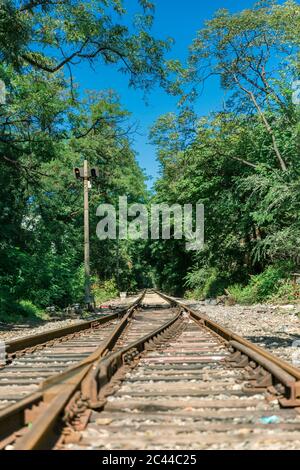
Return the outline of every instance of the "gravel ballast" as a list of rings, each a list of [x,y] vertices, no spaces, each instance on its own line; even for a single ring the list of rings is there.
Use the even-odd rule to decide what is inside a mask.
[[[9,341],[23,337],[38,334],[72,325],[86,321],[87,319],[82,319],[79,314],[77,318],[66,318],[62,320],[58,320],[54,321],[50,318],[48,321],[38,322],[35,324],[29,322],[9,324],[0,323],[0,341]],[[107,314],[113,313],[115,308],[124,308],[132,303],[136,300],[137,296],[131,296],[126,298],[126,300],[114,299],[104,302],[105,307],[101,312]],[[97,313],[88,319],[96,319],[98,318]],[[59,313],[57,313],[58,317]]]
[[[295,366],[300,367],[300,305],[271,305],[265,304],[249,306],[233,305],[235,306],[214,305],[214,301],[199,301],[180,299],[198,312],[205,314],[211,319],[230,329],[236,333],[253,342],[269,350],[276,355],[283,359],[293,363]]]

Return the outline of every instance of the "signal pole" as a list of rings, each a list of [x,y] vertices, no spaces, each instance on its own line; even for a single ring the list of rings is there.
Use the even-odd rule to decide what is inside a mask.
[[[89,195],[90,179],[99,177],[99,172],[98,168],[94,167],[90,169],[88,162],[85,158],[83,168],[74,168],[74,174],[77,179],[83,180],[84,198],[84,262],[85,282],[84,286],[85,294],[85,303],[88,309],[89,310],[93,310],[93,299],[91,293],[90,270],[90,251],[89,228]]]
[[[91,296],[90,273],[90,253],[89,230],[89,197],[88,193],[89,189],[89,171],[88,162],[85,158],[84,162],[83,173],[84,195],[84,260],[85,282],[85,303],[90,310],[91,306]]]

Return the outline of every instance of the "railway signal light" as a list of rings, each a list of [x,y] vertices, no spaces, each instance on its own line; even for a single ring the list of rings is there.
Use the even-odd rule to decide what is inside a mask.
[[[91,175],[92,176],[90,177],[95,179],[99,177],[99,169],[97,167],[93,167],[93,169],[92,167],[90,171]]]
[[[99,170],[97,167],[87,168],[87,179],[95,179],[99,177]],[[85,178],[84,169],[85,168],[75,167],[73,171],[76,179],[83,179]]]
[[[83,168],[76,167],[73,171],[74,171],[74,176],[75,174],[76,179],[82,179],[84,176],[83,172]]]
[[[77,179],[80,179],[80,169],[78,168],[74,168],[74,174]]]

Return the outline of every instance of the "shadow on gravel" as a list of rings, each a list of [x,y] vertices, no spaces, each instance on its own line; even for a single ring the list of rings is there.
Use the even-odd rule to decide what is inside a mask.
[[[291,347],[294,340],[299,338],[300,340],[300,337],[293,335],[289,335],[288,334],[289,338],[285,337],[273,336],[248,336],[247,334],[246,338],[250,341],[254,343],[261,343],[265,345],[265,347],[272,347],[272,349],[288,347]]]
[[[3,332],[8,331],[19,331],[25,329],[42,326],[54,320],[51,319],[47,320],[37,319],[35,320],[25,320],[21,323],[6,323],[0,322],[0,332],[3,331]]]

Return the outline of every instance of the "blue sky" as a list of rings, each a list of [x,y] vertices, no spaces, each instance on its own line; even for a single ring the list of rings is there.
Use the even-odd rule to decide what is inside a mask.
[[[112,88],[116,90],[120,96],[122,105],[132,113],[132,119],[139,124],[138,133],[132,136],[139,164],[152,179],[148,183],[150,188],[159,174],[159,166],[155,154],[155,147],[148,143],[148,133],[151,126],[160,115],[172,111],[176,111],[176,105],[177,99],[168,95],[162,90],[158,88],[152,91],[147,100],[148,104],[143,101],[143,93],[129,88],[125,77],[113,67],[96,67],[95,72],[86,64],[82,64],[74,69],[74,76],[82,89],[93,89],[98,90]],[[164,39],[171,36],[176,41],[168,57],[181,59],[184,63],[188,54],[188,48],[195,36],[197,31],[203,27],[205,20],[210,19],[217,9],[226,8],[233,12],[242,10],[250,7],[254,4],[254,0],[213,0],[209,1],[191,0],[153,0],[156,6],[155,20],[152,32],[155,37]],[[197,111],[201,116],[219,108],[222,103],[223,93],[215,79],[207,83],[204,91],[197,104]],[[127,0],[128,6],[132,0]],[[128,7],[129,13],[133,11]]]

